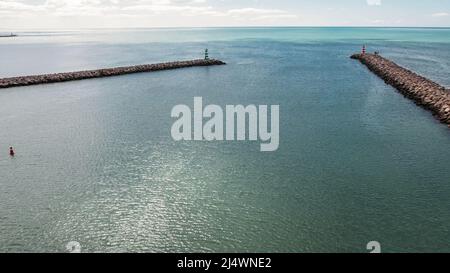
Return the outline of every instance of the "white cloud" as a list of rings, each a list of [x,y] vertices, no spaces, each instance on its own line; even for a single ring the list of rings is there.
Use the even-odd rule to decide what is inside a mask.
[[[366,0],[368,5],[371,6],[380,6],[382,3],[382,1],[380,0]]]
[[[223,16],[230,16],[237,19],[248,19],[252,21],[266,21],[271,22],[279,20],[290,19],[296,19],[299,17],[295,14],[291,14],[286,11],[277,9],[267,9],[245,8],[239,9],[232,9],[227,11]]]
[[[266,9],[246,8],[242,8],[240,9],[232,9],[228,11],[228,14],[242,16],[253,15],[272,14],[283,14],[287,12],[281,10],[275,9]]]
[[[282,10],[274,9],[241,8],[239,9],[217,9],[207,4],[207,0],[101,0],[46,0],[40,4],[36,4],[26,3],[19,0],[0,0],[0,9],[2,16],[17,17],[84,17],[123,17],[125,18],[134,17],[148,18],[152,16],[190,17],[194,16],[205,17],[227,17],[231,20],[272,20],[279,20],[297,18],[297,16]]]
[[[374,24],[381,24],[385,23],[385,20],[379,19],[374,20],[370,21]]]
[[[7,1],[4,0],[0,1],[0,10],[4,11],[2,12],[17,11],[41,11],[43,10],[43,6],[41,5],[33,5],[27,4],[17,1]]]
[[[436,13],[432,14],[432,17],[446,17],[450,15],[449,13],[445,12],[439,12],[441,13]]]
[[[55,28],[68,29],[106,27],[164,27],[197,26],[203,27],[210,26],[250,26],[273,25],[296,25],[300,20],[296,14],[279,9],[269,9],[248,7],[236,8],[232,6],[223,7],[213,6],[211,1],[205,0],[0,0],[0,29],[14,29]]]

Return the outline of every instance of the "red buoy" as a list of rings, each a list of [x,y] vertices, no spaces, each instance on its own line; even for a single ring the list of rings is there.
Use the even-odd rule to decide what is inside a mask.
[[[10,147],[10,156],[14,156],[15,154],[14,149],[13,151],[13,147]]]

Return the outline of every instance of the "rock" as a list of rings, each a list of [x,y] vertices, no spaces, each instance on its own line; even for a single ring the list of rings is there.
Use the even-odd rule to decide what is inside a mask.
[[[350,58],[358,60],[365,65],[388,84],[394,87],[406,97],[412,99],[417,104],[429,110],[442,122],[450,126],[450,90],[447,89],[411,71],[406,69],[379,55],[371,54],[365,53],[367,54],[354,54]]]
[[[161,70],[165,70],[183,68],[197,66],[204,66],[223,65],[227,64],[219,60],[209,59],[211,60],[201,60],[182,61],[165,63],[139,65],[126,67],[122,67],[83,71],[39,75],[5,78],[0,79],[0,88],[7,88],[19,86],[24,86],[40,84],[60,82],[93,78],[105,77],[121,75],[133,73],[149,72]]]

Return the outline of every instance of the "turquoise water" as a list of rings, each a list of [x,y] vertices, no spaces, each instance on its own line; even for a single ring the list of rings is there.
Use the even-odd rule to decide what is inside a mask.
[[[84,252],[123,252],[365,252],[368,241],[379,241],[384,252],[450,252],[450,131],[427,112],[400,95],[348,56],[358,50],[362,44],[446,86],[450,87],[450,29],[310,28],[231,28],[227,29],[166,29],[94,30],[75,32],[19,32],[20,37],[0,39],[0,77],[67,71],[185,59],[200,58],[205,47],[209,47],[211,56],[227,62],[226,66],[187,69],[1,90],[0,95],[0,186],[0,252],[61,252],[69,241],[79,241]],[[178,104],[192,105],[194,96],[202,96],[205,104],[280,104],[280,149],[273,153],[259,153],[259,142],[174,142],[170,135],[172,107]],[[8,156],[9,145],[15,146],[17,155],[13,159]]]

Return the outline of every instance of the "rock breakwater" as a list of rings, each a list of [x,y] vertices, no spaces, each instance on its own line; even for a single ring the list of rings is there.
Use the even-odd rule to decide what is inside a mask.
[[[149,64],[121,67],[91,70],[72,72],[37,75],[13,77],[7,78],[0,78],[0,88],[9,88],[13,87],[34,85],[79,80],[96,78],[116,76],[134,73],[151,72],[156,71],[167,70],[199,66],[203,66],[224,65],[225,63],[219,60],[212,59],[208,60],[198,59],[200,60],[195,60],[171,62],[154,64]]]
[[[394,87],[406,97],[412,99],[416,104],[429,110],[443,123],[448,125],[450,128],[450,90],[428,79],[400,66],[393,62],[377,54],[356,54],[351,56],[352,59],[358,60],[369,68],[374,73],[384,80],[388,84]]]

